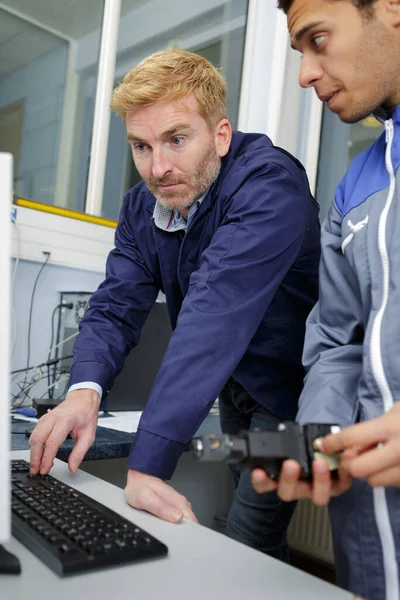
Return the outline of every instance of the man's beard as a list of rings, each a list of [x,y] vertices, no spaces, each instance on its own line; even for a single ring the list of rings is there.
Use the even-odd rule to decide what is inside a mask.
[[[193,205],[211,186],[217,178],[219,174],[221,166],[221,160],[218,156],[215,149],[214,144],[212,144],[205,154],[193,175],[185,176],[181,179],[171,176],[167,176],[161,180],[157,180],[151,177],[147,185],[150,190],[162,206],[171,210],[181,210],[186,209]],[[183,190],[164,190],[160,193],[159,185],[173,185],[171,184],[184,183]]]

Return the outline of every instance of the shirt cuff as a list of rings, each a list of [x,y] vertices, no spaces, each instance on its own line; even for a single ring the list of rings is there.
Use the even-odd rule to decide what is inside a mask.
[[[152,433],[140,429],[140,426],[137,432],[136,432],[128,459],[128,468],[133,469],[163,479],[170,479],[172,476],[180,456],[185,449],[186,445],[178,442],[172,441]]]
[[[102,398],[103,392],[102,387],[98,384],[94,382],[86,381],[88,382],[84,382],[73,384],[68,390],[67,395],[71,392],[75,390],[86,389],[90,389],[97,392],[100,397],[100,401]]]

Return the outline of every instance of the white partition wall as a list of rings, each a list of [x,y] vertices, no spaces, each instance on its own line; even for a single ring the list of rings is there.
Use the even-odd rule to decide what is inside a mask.
[[[10,208],[12,193],[12,187],[13,159],[11,154],[0,153],[0,274],[1,278],[0,291],[0,426],[0,544],[8,540],[10,533],[10,485],[8,456],[9,450],[9,371],[10,349],[9,339],[10,319],[10,243],[11,239]]]
[[[265,133],[276,143],[281,112],[288,44],[288,36],[286,22],[286,18],[282,12],[277,10],[275,0],[249,0],[245,50],[244,56],[238,128],[243,131]]]
[[[265,133],[272,139],[273,143],[284,148],[296,156],[303,164],[308,174],[311,190],[315,192],[320,137],[322,106],[314,91],[301,89],[298,80],[301,59],[300,54],[290,48],[286,17],[283,12],[277,9],[276,0],[249,0],[245,53],[244,58],[238,128],[243,131]]]

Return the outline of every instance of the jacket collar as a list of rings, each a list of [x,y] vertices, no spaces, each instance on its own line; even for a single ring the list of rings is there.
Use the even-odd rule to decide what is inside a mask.
[[[396,125],[400,125],[400,105],[397,105],[392,111],[388,111],[381,107],[379,107],[375,110],[373,114],[377,120],[379,120],[383,124],[386,120],[393,119],[393,121]]]

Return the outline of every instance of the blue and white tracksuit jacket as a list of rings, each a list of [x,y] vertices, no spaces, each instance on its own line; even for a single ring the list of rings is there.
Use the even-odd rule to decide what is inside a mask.
[[[299,422],[336,422],[343,426],[373,418],[389,410],[395,401],[400,400],[400,110],[398,105],[390,117],[385,119],[385,131],[371,147],[354,159],[347,174],[338,186],[336,197],[322,228],[322,257],[320,269],[320,299],[308,319],[303,359],[308,372],[300,402],[298,417]],[[356,480],[349,492],[331,501],[330,506],[338,584],[369,600],[399,600],[400,518],[400,488],[372,489],[364,481]]]

